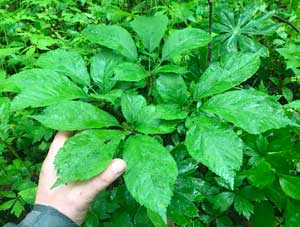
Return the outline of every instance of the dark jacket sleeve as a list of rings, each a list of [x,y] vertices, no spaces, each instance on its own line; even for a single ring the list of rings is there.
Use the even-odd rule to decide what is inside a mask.
[[[79,226],[75,223],[69,218],[64,215],[54,208],[48,206],[40,205],[35,205],[32,210],[18,225],[12,223],[8,223],[2,227],[77,227]]]

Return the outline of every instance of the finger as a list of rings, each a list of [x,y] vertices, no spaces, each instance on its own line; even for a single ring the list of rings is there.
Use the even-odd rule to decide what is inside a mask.
[[[92,197],[96,196],[96,195],[107,187],[111,184],[125,171],[126,167],[126,163],[121,159],[114,159],[110,164],[106,170],[97,176],[91,179],[86,185],[86,189]]]
[[[48,154],[54,155],[52,154],[56,155],[57,151],[62,147],[65,142],[69,137],[71,134],[70,132],[64,131],[60,131],[62,132],[58,132],[55,136],[51,144]]]
[[[51,144],[48,154],[46,159],[52,163],[56,155],[59,150],[64,144],[67,139],[68,139],[71,134],[71,132],[63,131],[59,132],[55,135],[55,136],[52,143]]]

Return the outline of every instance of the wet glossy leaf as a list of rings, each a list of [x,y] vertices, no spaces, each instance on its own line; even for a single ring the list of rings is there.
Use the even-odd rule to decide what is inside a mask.
[[[113,126],[117,126],[118,122],[113,116],[91,104],[86,103],[78,101],[66,101],[58,104],[47,107],[42,114],[33,116],[33,118],[37,120],[42,123],[46,127],[62,131],[69,131],[86,129],[95,128],[101,128]]]
[[[298,176],[281,175],[279,179],[279,182],[282,189],[285,193],[285,194],[294,199],[300,200],[300,177]]]
[[[240,167],[242,163],[243,151],[243,144],[240,138],[236,135],[234,131],[227,126],[215,120],[202,115],[198,117],[187,119],[186,125],[188,129],[185,144],[190,155],[197,161],[205,165],[212,171],[225,179],[233,188],[235,173]]]
[[[238,54],[233,54],[222,59],[222,61],[211,64],[207,70],[203,74],[200,78],[196,86],[194,93],[194,98],[198,100],[198,99],[220,93],[229,89],[241,83],[252,76],[259,69],[260,63],[259,56],[256,54],[246,54],[236,53]]]
[[[300,203],[299,201],[292,200],[288,200],[287,205],[286,212],[286,216],[285,223],[284,227],[292,227],[299,226],[300,224],[300,213],[299,209]]]
[[[165,60],[169,60],[175,57],[176,56],[188,53],[190,51],[206,45],[211,41],[211,36],[206,32],[200,29],[194,28],[185,28],[181,30],[176,30],[170,34],[168,38],[165,41],[165,43],[162,50],[162,59]]]
[[[75,99],[78,98],[82,98],[86,96],[84,92],[66,77],[52,71],[44,69],[34,69],[30,70],[27,70],[20,73],[16,74],[9,78],[9,81],[15,84],[21,91],[14,99],[12,103],[12,110],[18,110],[23,109],[27,107],[39,107],[46,106],[57,103],[62,101]]]
[[[122,57],[113,52],[114,51],[106,50],[102,49],[102,50],[98,52],[95,56],[92,57],[91,62],[90,71],[91,77],[95,83],[100,89],[100,93],[105,93],[111,90],[116,83],[118,81],[112,80],[113,72],[114,68],[119,64],[122,62]]]
[[[36,65],[40,67],[45,69],[49,69],[65,75],[69,77],[75,82],[84,85],[90,85],[90,77],[86,67],[86,65],[83,59],[78,52],[69,50],[60,49],[56,49],[56,50],[46,52],[40,56],[36,63]]]
[[[272,184],[275,179],[275,175],[273,172],[272,167],[269,163],[265,161],[262,161],[253,167],[248,171],[247,172],[247,176],[250,182],[254,185],[259,188],[263,188]]]
[[[160,75],[156,80],[156,88],[159,94],[165,103],[172,103],[176,104],[181,105],[185,104],[189,96],[185,82],[181,76],[177,75],[168,74],[166,75]]]
[[[213,97],[201,107],[204,111],[218,115],[222,119],[226,120],[232,123],[250,133],[257,134],[264,132],[271,129],[276,129],[284,127],[292,123],[286,116],[282,107],[279,103],[275,101],[273,97],[264,94],[253,90],[240,90],[238,91],[230,91],[223,94],[220,94]]]
[[[253,214],[254,210],[254,205],[248,200],[243,197],[243,196],[238,195],[235,197],[234,206],[235,210],[239,213],[238,214],[242,215],[249,220],[251,215]]]
[[[208,198],[209,202],[212,203],[212,204],[214,208],[215,209],[221,212],[224,212],[230,208],[230,207],[233,203],[235,198],[235,194],[232,192],[223,192],[209,197]]]
[[[153,52],[154,49],[159,46],[160,42],[164,35],[167,28],[168,20],[168,18],[164,15],[158,15],[154,16],[139,16],[134,19],[131,23],[131,25],[134,30],[141,38],[145,48],[150,52]]]
[[[139,81],[151,75],[143,69],[140,65],[132,63],[126,62],[120,64],[114,68],[114,72],[115,76],[113,79],[113,80],[126,81],[132,82]]]
[[[86,35],[87,39],[96,44],[102,45],[106,47],[117,51],[122,55],[132,60],[137,60],[137,52],[135,44],[129,32],[120,26],[116,25],[90,25],[82,32]]]
[[[55,186],[65,183],[84,180],[90,179],[106,169],[108,165],[112,159],[115,152],[121,140],[125,138],[125,134],[120,131],[116,130],[89,130],[77,134],[66,141],[64,145],[59,151],[56,156],[54,163],[57,171],[58,179],[55,184]]]
[[[158,141],[151,137],[147,136],[137,135],[129,138],[124,145],[124,155],[123,157],[127,164],[127,170],[124,176],[127,188],[135,199],[142,205],[156,213],[164,220],[166,220],[166,214],[167,208],[170,203],[173,192],[174,184],[178,173],[175,161],[167,151]]]
[[[171,203],[168,208],[168,215],[174,223],[178,224],[179,225],[185,225],[189,223],[191,218],[197,217],[198,215],[198,211],[197,207],[193,204],[193,202],[187,199],[187,198],[180,194],[175,192],[172,198]]]

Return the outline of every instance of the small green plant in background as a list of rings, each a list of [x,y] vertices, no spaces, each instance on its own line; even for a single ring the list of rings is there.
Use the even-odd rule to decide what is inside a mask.
[[[152,3],[147,14],[141,13],[148,5],[139,5],[130,13],[124,13],[126,9],[113,4],[73,3],[67,2],[51,10],[66,16],[54,18],[55,23],[68,29],[64,38],[54,29],[50,38],[41,39],[40,35],[29,34],[30,39],[23,42],[29,47],[22,46],[20,42],[2,50],[3,75],[0,79],[0,114],[1,120],[0,155],[1,173],[6,175],[0,183],[1,211],[8,210],[17,216],[24,214],[23,210],[33,201],[39,164],[48,148],[53,133],[57,130],[73,131],[78,132],[67,141],[56,157],[55,165],[59,178],[53,187],[65,183],[89,179],[103,171],[114,157],[122,157],[127,163],[126,173],[116,184],[97,197],[90,209],[84,226],[250,226],[298,226],[300,191],[299,165],[300,161],[299,144],[299,121],[298,84],[290,78],[283,82],[273,76],[256,86],[255,79],[260,78],[271,53],[278,51],[296,75],[299,66],[294,55],[296,40],[281,48],[270,48],[270,42],[261,43],[262,38],[275,39],[280,25],[271,20],[275,12],[271,11],[263,15],[254,4],[236,12],[234,7],[217,12],[216,21],[208,20],[213,25],[210,31],[206,27],[196,26],[204,1],[193,12],[195,1],[189,4],[170,3],[170,10],[179,7],[181,16],[170,14],[168,10],[154,10]],[[72,11],[92,9],[92,14],[83,13],[74,17],[60,11],[61,7]],[[111,9],[101,23],[95,18],[102,6]],[[270,81],[284,94],[285,102],[276,95]],[[10,186],[15,171],[20,171],[14,184]],[[218,2],[214,5],[218,11],[223,4],[235,4]],[[49,32],[46,25],[43,31]]]

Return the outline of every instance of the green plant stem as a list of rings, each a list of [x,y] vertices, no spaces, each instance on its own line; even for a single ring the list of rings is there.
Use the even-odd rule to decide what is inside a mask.
[[[208,0],[209,10],[209,33],[212,34],[212,30],[213,16],[213,0]],[[208,49],[207,64],[208,65],[210,64],[212,57],[212,43],[211,41],[208,45]]]
[[[273,15],[272,18],[279,20],[279,21],[287,24],[298,33],[300,33],[300,29],[298,27],[288,20],[277,15]]]
[[[15,149],[13,148],[15,147],[13,147],[4,140],[1,138],[0,137],[0,142],[4,144],[6,146],[10,153],[11,153],[17,158],[21,160],[22,160],[22,159]]]

